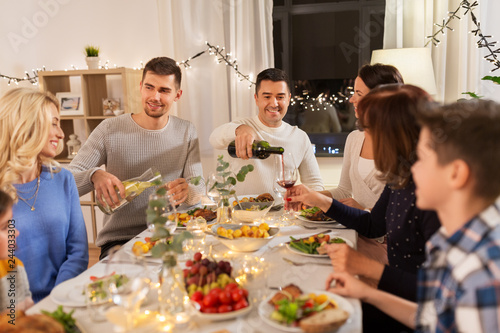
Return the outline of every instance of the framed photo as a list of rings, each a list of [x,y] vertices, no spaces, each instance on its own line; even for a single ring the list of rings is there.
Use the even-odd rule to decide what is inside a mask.
[[[67,116],[84,115],[83,106],[83,99],[81,94],[68,92],[62,92],[55,94],[58,99],[61,107],[60,112],[61,116]]]

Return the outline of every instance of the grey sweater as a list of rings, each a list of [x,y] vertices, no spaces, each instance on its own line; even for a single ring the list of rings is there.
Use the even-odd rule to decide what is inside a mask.
[[[91,176],[102,165],[106,165],[106,171],[114,175],[122,181],[139,176],[149,168],[154,168],[161,172],[164,181],[170,181],[179,178],[186,178],[203,174],[200,157],[198,137],[194,124],[171,115],[166,126],[159,130],[148,130],[141,127],[132,119],[131,114],[126,114],[115,118],[106,119],[96,127],[76,156],[67,168],[74,175],[80,196],[94,190]],[[101,246],[111,241],[124,240],[129,240],[146,228],[145,212],[149,196],[155,189],[149,188],[131,202],[113,214],[104,216],[103,228],[98,235],[96,245]],[[204,191],[204,182],[197,186],[189,185],[189,193],[185,204],[192,205],[198,203]]]

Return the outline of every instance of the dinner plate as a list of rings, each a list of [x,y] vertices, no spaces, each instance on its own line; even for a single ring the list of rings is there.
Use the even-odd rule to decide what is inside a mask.
[[[127,254],[135,256],[135,255],[132,250],[133,244],[137,241],[141,241],[144,243],[146,243],[145,238],[134,238],[130,245],[128,244],[123,246],[123,249]],[[151,250],[146,253],[141,254],[145,257],[152,257]],[[151,237],[150,235],[149,237]]]
[[[327,258],[330,256],[327,254],[311,254],[302,252],[295,248],[290,246],[290,243],[287,243],[286,246],[287,249],[296,254],[302,255],[303,256],[321,258]],[[331,239],[332,238],[339,238],[345,241],[348,246],[353,247],[353,243],[349,240],[343,237],[338,236],[330,234]],[[299,238],[302,239],[307,239],[307,237],[303,238]]]
[[[193,206],[188,209],[185,209],[179,210],[176,212],[181,214],[183,213],[187,213],[187,212],[196,208],[203,208],[204,206]],[[217,222],[217,218],[215,218],[207,222],[207,225],[211,225]],[[178,225],[176,229],[176,231],[179,230],[186,230],[186,227],[184,226],[180,226]],[[209,207],[208,209],[210,209]]]
[[[258,310],[259,315],[264,322],[277,329],[289,332],[298,333],[305,332],[299,327],[291,327],[280,323],[271,319],[271,315],[275,308],[267,302],[274,296],[274,292],[273,294],[260,303]],[[350,318],[354,313],[354,309],[350,302],[341,296],[322,290],[307,290],[302,293],[307,295],[308,294],[312,293],[319,294],[323,294],[334,300],[338,305],[342,309],[349,313]],[[350,321],[349,320],[343,325],[348,325]]]
[[[247,307],[239,310],[223,313],[203,313],[199,311],[196,311],[197,315],[200,319],[211,321],[219,321],[231,319],[248,314],[252,309],[252,304],[249,304]]]
[[[333,220],[320,220],[322,221],[311,220],[308,218],[299,214],[297,214],[296,217],[297,219],[311,223],[317,223],[321,224],[328,223],[337,223],[336,221],[332,219]]]
[[[84,290],[86,285],[91,282],[90,276],[105,276],[105,265],[97,265],[94,269],[88,270],[76,277],[63,282],[53,288],[50,294],[51,299],[57,304],[59,305],[75,307],[85,307],[86,303]]]

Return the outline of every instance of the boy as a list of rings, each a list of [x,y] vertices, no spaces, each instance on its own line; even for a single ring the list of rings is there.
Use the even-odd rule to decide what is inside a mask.
[[[456,103],[431,110],[419,110],[418,118],[422,126],[417,150],[418,160],[411,168],[416,185],[417,205],[420,209],[436,210],[442,225],[441,229],[433,235],[427,244],[427,259],[418,277],[417,304],[369,287],[348,274],[332,273],[327,280],[327,289],[334,280],[336,285],[330,290],[342,295],[359,298],[372,304],[401,322],[421,332],[498,332],[500,328],[498,313],[500,309],[500,201],[500,174],[498,167],[500,163],[500,105],[491,101],[476,100]]]

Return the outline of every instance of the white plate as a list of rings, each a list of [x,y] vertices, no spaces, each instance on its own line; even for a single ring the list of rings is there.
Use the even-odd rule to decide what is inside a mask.
[[[271,315],[275,308],[267,302],[274,296],[274,292],[273,294],[260,303],[258,310],[259,311],[259,315],[264,322],[277,329],[289,332],[300,333],[305,332],[299,327],[292,327],[284,325],[271,319]],[[336,294],[331,293],[323,290],[308,290],[303,292],[303,294],[315,293],[316,294],[324,294],[337,303],[339,307],[349,313],[350,317],[352,317],[354,312],[353,306],[344,298]],[[349,324],[349,319],[348,321],[345,325]]]
[[[50,294],[50,296],[55,303],[59,305],[75,307],[85,307],[86,305],[84,290],[85,286],[92,281],[90,280],[90,276],[101,276],[105,275],[105,265],[98,265],[96,268],[91,270],[93,272],[86,271],[77,277],[68,280],[54,287]]]
[[[223,313],[203,313],[198,311],[196,312],[198,317],[205,320],[212,321],[219,321],[231,319],[241,316],[243,316],[250,312],[252,308],[252,304],[250,304],[247,307],[236,311],[234,311]]]
[[[287,243],[286,246],[287,249],[296,254],[302,255],[303,256],[321,258],[327,258],[329,257],[328,254],[310,254],[302,252],[295,248],[291,247],[289,243]],[[330,234],[330,237],[333,238],[339,238],[345,241],[348,246],[353,247],[353,243],[349,240],[342,237]],[[306,239],[307,237],[303,238],[299,238],[302,239]]]
[[[205,206],[191,206],[189,209],[185,209],[179,210],[176,212],[181,214],[183,213],[187,213],[187,212],[196,208],[202,208]],[[215,218],[207,222],[207,225],[211,225],[217,222],[217,218]],[[184,226],[177,226],[176,231],[179,230],[186,230],[186,227]],[[208,209],[210,209],[209,207]]]

